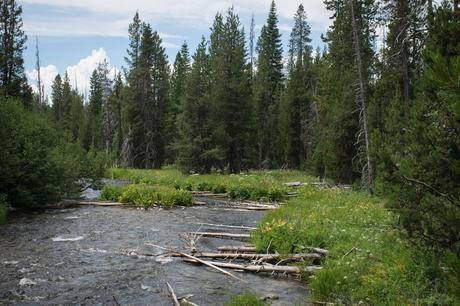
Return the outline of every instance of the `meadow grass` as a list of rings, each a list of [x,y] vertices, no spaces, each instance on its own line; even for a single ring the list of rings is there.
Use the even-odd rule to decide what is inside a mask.
[[[224,304],[226,306],[268,306],[271,304],[270,303],[262,301],[258,296],[252,293],[247,293],[239,295],[233,297],[230,301]]]
[[[284,206],[267,214],[252,237],[254,243],[259,250],[283,253],[303,252],[306,247],[319,247],[328,249],[330,253],[323,265],[323,269],[311,277],[305,277],[312,291],[313,299],[348,305],[358,304],[371,305],[458,305],[460,288],[459,281],[459,260],[452,254],[441,254],[420,245],[415,241],[409,239],[397,226],[397,216],[386,208],[383,200],[358,192],[335,189],[317,189],[313,187],[303,187],[300,191],[298,197],[291,200]]]
[[[298,171],[259,171],[236,175],[210,174],[201,175],[197,174],[189,175],[185,175],[173,168],[169,168],[158,170],[145,170],[116,168],[107,170],[107,176],[114,179],[127,179],[134,183],[141,183],[149,185],[158,185],[172,187],[183,190],[196,191],[208,191],[214,193],[228,193],[231,198],[236,199],[279,201],[285,196],[289,189],[284,183],[295,180],[304,182],[314,180]]]
[[[124,186],[106,186],[102,191],[100,198],[101,200],[114,201],[118,201],[124,203],[133,204],[138,207],[149,207],[154,205],[158,205],[169,208],[175,206],[189,206],[193,204],[193,199],[192,195],[189,191],[177,189],[171,187],[163,186],[145,185],[147,184],[135,184]]]

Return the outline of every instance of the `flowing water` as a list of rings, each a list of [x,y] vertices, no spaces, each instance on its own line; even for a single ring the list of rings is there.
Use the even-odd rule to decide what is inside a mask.
[[[266,276],[247,273],[233,272],[245,281],[235,280],[207,267],[195,266],[167,256],[151,257],[129,256],[125,253],[135,250],[140,253],[158,253],[162,251],[146,244],[151,243],[181,250],[186,247],[180,233],[199,230],[202,223],[255,226],[262,216],[263,212],[223,210],[213,205],[186,208],[176,208],[168,210],[157,208],[148,211],[123,207],[102,207],[88,206],[11,214],[6,224],[0,225],[0,305],[67,305],[71,304],[86,305],[173,305],[165,283],[170,283],[178,296],[192,295],[189,300],[200,305],[221,305],[235,295],[251,291],[260,296],[275,296],[272,305],[302,305],[307,303],[308,290],[302,283],[291,278]],[[242,242],[202,237],[197,244],[200,250],[215,251],[218,246],[232,244],[242,244]],[[223,231],[202,226],[201,231]],[[227,232],[242,232],[236,229]]]

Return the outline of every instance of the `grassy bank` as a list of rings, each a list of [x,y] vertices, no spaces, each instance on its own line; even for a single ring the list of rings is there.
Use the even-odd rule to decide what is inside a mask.
[[[171,187],[154,185],[138,184],[131,184],[133,185],[121,186],[106,186],[102,191],[100,198],[107,201],[120,201],[118,202],[133,204],[139,207],[149,207],[155,205],[159,205],[164,207],[183,206],[188,206],[192,205],[193,201],[192,195],[190,191],[177,189]]]
[[[285,206],[268,214],[260,224],[258,229],[253,236],[253,241],[260,250],[270,249],[281,253],[301,252],[304,247],[312,246],[330,249],[330,255],[324,264],[324,269],[308,280],[315,300],[344,304],[385,305],[458,305],[460,288],[459,281],[460,261],[452,254],[440,254],[419,245],[407,237],[397,227],[397,216],[385,208],[384,201],[361,193],[336,189],[320,190],[310,187],[303,187],[297,198],[290,200]]]
[[[283,183],[296,180],[307,181],[312,181],[310,177],[303,175],[299,172],[295,171],[250,172],[246,174],[234,175],[222,175],[218,174],[200,175],[184,175],[179,171],[175,169],[149,170],[127,169],[117,169],[108,169],[107,177],[118,179],[126,179],[136,184],[173,187],[178,190],[199,191],[207,191],[215,193],[227,193],[231,198],[238,199],[277,201],[281,200],[289,190]]]

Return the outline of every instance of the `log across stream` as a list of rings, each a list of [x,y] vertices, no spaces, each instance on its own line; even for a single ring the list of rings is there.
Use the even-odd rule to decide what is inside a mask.
[[[185,262],[181,259],[165,255],[152,257],[122,255],[123,252],[161,252],[145,245],[149,242],[176,249],[184,249],[183,234],[193,232],[215,232],[246,233],[255,227],[265,211],[227,210],[209,209],[218,200],[210,200],[209,204],[185,208],[164,209],[158,208],[147,211],[117,206],[104,207],[87,205],[66,209],[55,209],[29,213],[13,213],[6,224],[0,226],[0,304],[29,304],[52,305],[59,304],[122,305],[173,305],[166,282],[170,284],[178,298],[186,296],[188,300],[199,305],[221,305],[235,295],[250,291],[262,296],[276,296],[272,305],[283,305],[304,304],[308,301],[308,288],[294,278],[275,277],[251,273],[241,273],[229,270],[245,282],[233,279],[212,269]],[[200,252],[218,252],[217,248],[223,246],[241,246],[242,241],[208,237],[201,237],[198,246]],[[227,225],[232,227],[220,228],[216,225]],[[202,260],[217,261],[210,257]]]

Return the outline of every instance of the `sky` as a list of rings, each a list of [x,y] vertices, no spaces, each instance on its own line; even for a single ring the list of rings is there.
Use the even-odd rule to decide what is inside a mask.
[[[111,64],[113,73],[124,65],[124,58],[128,44],[128,26],[137,10],[142,20],[150,24],[161,35],[168,59],[172,63],[183,42],[187,41],[192,55],[203,34],[209,40],[209,29],[216,13],[225,11],[233,5],[248,35],[252,14],[254,14],[256,26],[256,37],[260,34],[260,30],[267,18],[271,0],[175,0],[171,1],[155,0],[17,0],[23,7],[24,30],[28,36],[27,48],[24,52],[26,74],[32,87],[36,90],[36,81],[37,77],[35,52],[37,38],[40,52],[41,75],[45,88],[45,94],[50,94],[52,81],[58,73],[64,74],[67,70],[72,85],[84,94],[89,88],[89,78],[98,63],[105,59]],[[304,5],[312,30],[311,39],[314,47],[322,47],[321,34],[325,32],[330,24],[330,13],[326,10],[322,0],[279,0],[276,2],[279,21],[279,27],[282,35],[284,51],[287,52],[287,44],[293,23],[293,17],[300,2]]]

